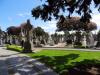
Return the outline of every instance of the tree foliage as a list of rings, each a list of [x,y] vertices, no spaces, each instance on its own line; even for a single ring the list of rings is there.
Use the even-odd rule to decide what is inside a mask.
[[[36,27],[38,28],[34,28],[33,31],[33,37],[34,39],[38,39],[40,42],[41,44],[41,41],[43,45],[45,43],[43,43],[45,39],[45,42],[47,42],[49,37],[49,34],[48,33],[44,31],[45,30],[40,27]]]
[[[8,35],[19,35],[21,31],[21,28],[19,27],[11,26],[7,28],[7,31]]]
[[[64,31],[69,30],[67,31],[76,30],[81,31],[79,30],[84,31],[91,31],[96,29],[97,27],[97,25],[93,22],[90,21],[89,23],[85,23],[80,21],[80,17],[71,17],[70,19],[68,18],[65,19],[64,22],[61,22],[61,20],[58,21],[57,26],[57,30],[60,31]]]
[[[65,35],[61,34],[55,33],[50,35],[52,36],[51,37],[55,44],[57,44],[61,41],[59,40]]]
[[[69,13],[70,14],[65,16],[71,17],[70,16],[71,14],[75,12],[82,16],[81,19],[81,20],[85,22],[90,20],[92,11],[91,8],[93,2],[94,4],[94,8],[97,8],[100,13],[100,0],[46,0],[46,1],[42,6],[38,6],[35,8],[33,8],[32,13],[33,17],[37,18],[35,19],[40,18],[45,21],[50,20],[54,17],[57,18],[55,19],[61,18],[63,22],[64,18],[65,20],[64,15],[60,14],[61,11],[65,13],[67,10]]]
[[[40,36],[44,35],[45,33],[45,31],[40,27],[36,27],[38,28],[34,28],[33,33],[33,35]]]

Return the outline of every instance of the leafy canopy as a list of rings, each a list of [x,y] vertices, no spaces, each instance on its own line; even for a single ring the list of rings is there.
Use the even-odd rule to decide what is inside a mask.
[[[40,6],[38,6],[35,8],[33,8],[32,13],[33,17],[37,18],[35,19],[40,18],[45,21],[50,20],[51,20],[54,16],[56,20],[57,19],[61,18],[63,22],[64,18],[65,20],[64,15],[61,15],[60,13],[61,11],[65,13],[65,11],[68,11],[69,13],[70,14],[65,16],[68,16],[70,19],[70,15],[75,12],[76,13],[77,13],[82,16],[81,19],[81,20],[85,22],[88,21],[88,23],[91,17],[92,9],[91,11],[92,1],[94,4],[94,8],[97,8],[100,13],[100,0],[46,0],[44,4]]]
[[[78,30],[81,31],[79,30],[84,31],[91,31],[97,29],[97,27],[96,23],[95,23],[91,21],[89,23],[85,23],[80,21],[80,17],[72,17],[69,19],[70,18],[65,18],[65,19],[62,23],[60,19],[57,23],[57,31],[64,31],[68,30],[69,31],[74,30]]]

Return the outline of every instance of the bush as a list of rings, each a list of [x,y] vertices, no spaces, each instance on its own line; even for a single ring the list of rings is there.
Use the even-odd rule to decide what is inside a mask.
[[[79,45],[78,45],[74,45],[74,48],[89,48],[86,46],[87,47]]]
[[[6,46],[8,50],[12,50],[15,51],[20,52],[24,49],[20,46],[14,45],[8,45]]]
[[[66,41],[68,45],[71,44],[72,44],[72,40],[69,39]]]
[[[75,42],[74,45],[82,46],[82,43],[80,42]]]

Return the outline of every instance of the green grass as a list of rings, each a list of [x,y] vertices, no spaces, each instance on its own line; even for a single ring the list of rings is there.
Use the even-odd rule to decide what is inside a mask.
[[[55,70],[55,71],[59,73],[63,71],[64,70],[72,68],[74,66],[81,64],[87,64],[85,65],[92,64],[100,64],[99,59],[100,61],[100,52],[92,52],[78,51],[72,51],[58,50],[43,50],[37,53],[32,53],[28,54],[30,57],[39,59],[40,61],[44,63],[48,66]]]
[[[33,58],[35,58],[46,64],[47,66],[55,70],[56,72],[61,73],[65,70],[67,70],[75,66],[80,65],[87,65],[94,64],[92,65],[99,64],[100,64],[100,52],[94,52],[80,51],[75,51],[69,50],[71,51],[67,50],[69,51],[65,50],[41,50],[40,52],[34,53],[28,53],[27,55]],[[7,49],[16,51],[21,52],[22,50],[23,49],[19,46],[13,45],[7,45]]]
[[[9,50],[18,51],[16,52],[20,52],[24,49],[20,46],[14,45],[7,45],[7,49]]]

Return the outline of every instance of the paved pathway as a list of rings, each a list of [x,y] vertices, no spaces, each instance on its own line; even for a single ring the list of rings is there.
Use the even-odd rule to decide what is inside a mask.
[[[17,52],[7,50],[3,47],[0,47],[0,75],[58,75],[50,69],[48,68],[43,64],[39,62],[35,59],[32,59],[27,56],[23,54],[21,54]]]
[[[72,48],[60,47],[43,47],[41,48],[35,48],[35,51],[39,51],[44,49],[47,50],[69,50],[82,51],[98,51],[99,53],[100,49],[100,48],[93,48],[87,49],[89,48],[86,49],[82,48],[84,49],[80,48]]]

